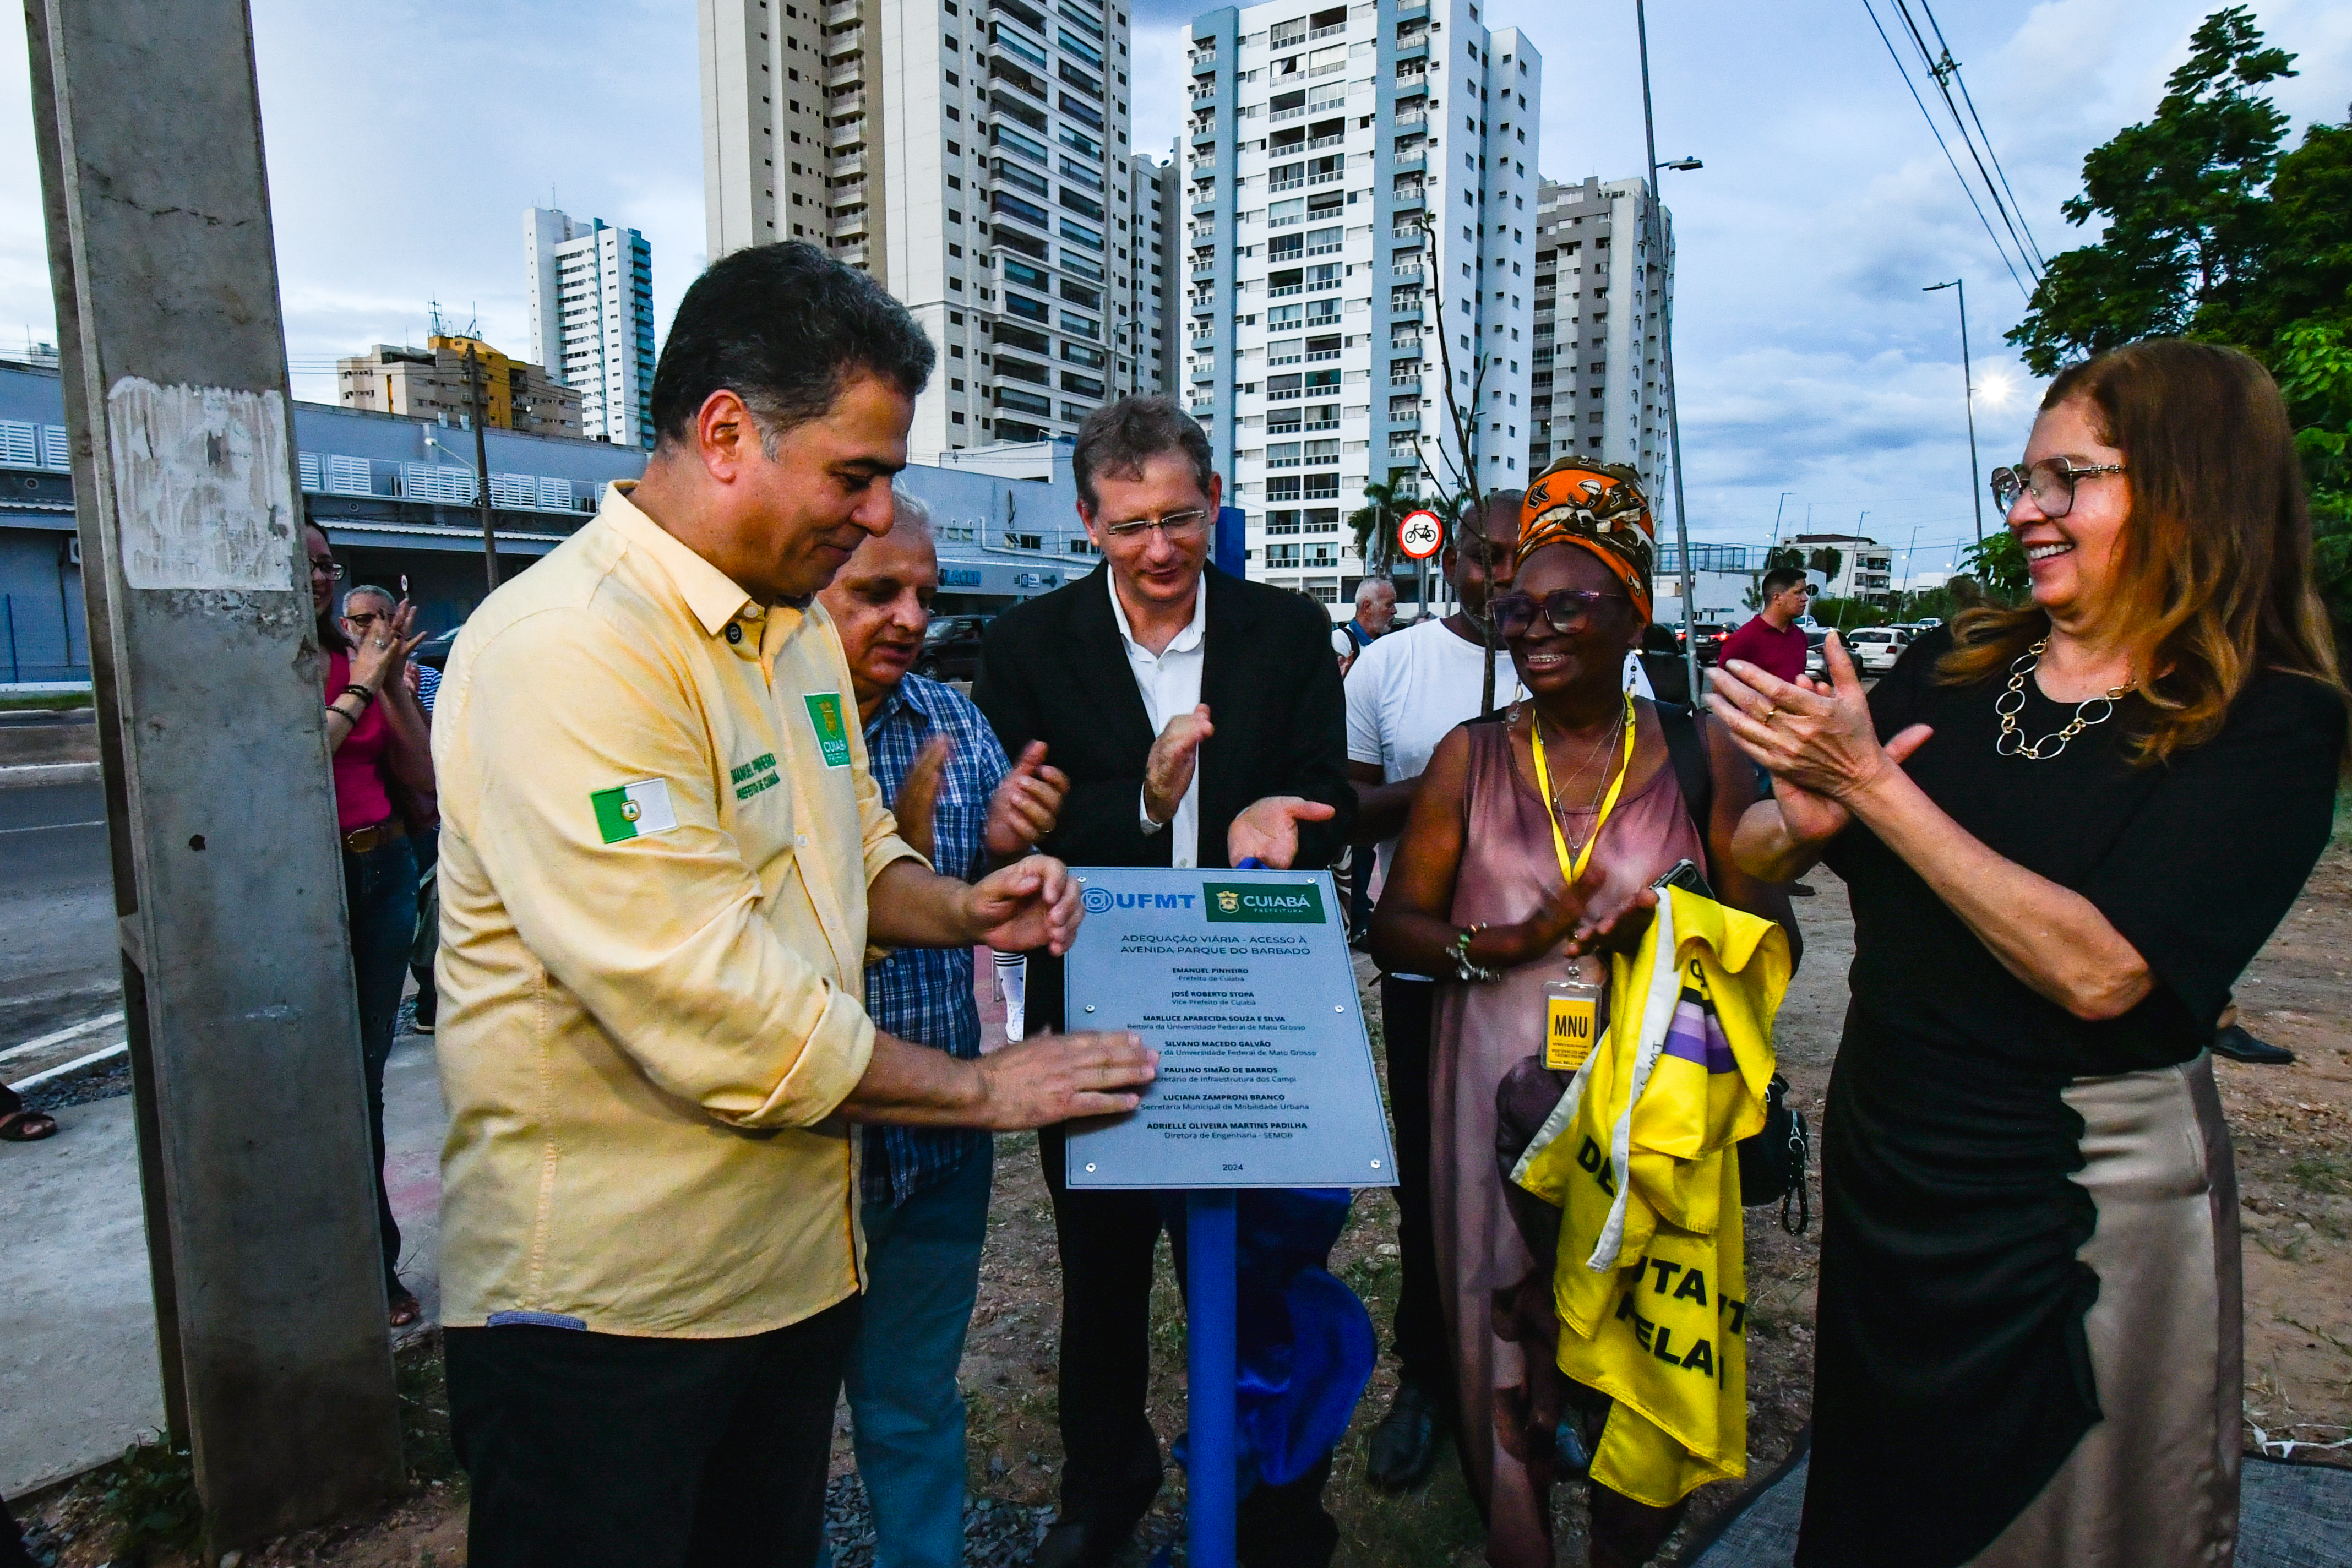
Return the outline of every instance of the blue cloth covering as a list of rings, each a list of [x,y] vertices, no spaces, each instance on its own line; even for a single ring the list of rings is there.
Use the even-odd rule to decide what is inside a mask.
[[[1350,1212],[1351,1195],[1346,1189],[1244,1190],[1236,1194],[1237,1291],[1237,1458],[1242,1496],[1258,1482],[1283,1486],[1309,1472],[1343,1435],[1373,1371],[1378,1350],[1373,1325],[1360,1298],[1324,1267]],[[1180,1285],[1187,1279],[1185,1194],[1160,1194]],[[1181,1437],[1173,1447],[1179,1463],[1185,1463],[1188,1444]]]

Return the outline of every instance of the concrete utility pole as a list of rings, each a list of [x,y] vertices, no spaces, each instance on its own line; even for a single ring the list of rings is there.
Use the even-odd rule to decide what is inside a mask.
[[[1964,369],[1964,388],[1971,462],[1971,492],[1975,509],[1975,527],[1977,542],[1980,545],[1983,540],[1982,504],[1984,488],[1981,479],[1976,437],[1973,424],[1973,378],[1965,309],[1965,284],[1963,277],[1948,283],[1926,286],[1922,291],[1936,291],[1948,288],[1958,289],[1960,334]]]
[[[1692,702],[1698,703],[1706,690],[1700,680],[1696,635],[1695,581],[1685,512],[1672,337],[1673,281],[1665,255],[1662,204],[1652,101],[1644,0],[1635,0],[1649,176],[1650,211],[1644,227],[1649,257],[1644,259],[1644,271],[1653,258],[1660,268],[1660,341],[1674,485],[1676,534],[1681,567],[1680,582],[1684,616],[1684,653]],[[1679,160],[1677,166],[1696,167],[1695,160]]]
[[[323,659],[313,628],[249,24],[243,0],[26,0],[32,95],[70,436],[118,913],[142,1175],[170,1435],[190,1447],[212,1555],[369,1503],[397,1487],[401,1466],[357,1021],[323,715]]]
[[[474,342],[469,341],[465,353],[477,451],[478,499],[484,547],[488,591],[494,592],[500,584],[495,542],[495,524],[486,445],[487,402],[482,372]]]

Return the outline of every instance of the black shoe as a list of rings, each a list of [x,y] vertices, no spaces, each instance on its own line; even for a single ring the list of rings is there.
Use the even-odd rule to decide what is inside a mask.
[[[1117,1553],[1090,1552],[1092,1542],[1087,1526],[1081,1522],[1066,1521],[1053,1523],[1040,1542],[1032,1560],[1034,1568],[1096,1568],[1099,1564],[1108,1564]]]
[[[2239,1062],[2258,1065],[2285,1065],[2294,1063],[2297,1058],[2293,1051],[2253,1037],[2241,1026],[2233,1024],[2218,1031],[2212,1045],[2215,1053]]]
[[[1811,886],[1799,882],[1792,882],[1787,889],[1790,897],[1811,897],[1817,896],[1817,890]]]
[[[1391,1492],[1412,1489],[1426,1481],[1433,1468],[1442,1436],[1435,1400],[1413,1383],[1401,1383],[1385,1415],[1374,1428],[1368,1441],[1368,1478],[1376,1488]]]

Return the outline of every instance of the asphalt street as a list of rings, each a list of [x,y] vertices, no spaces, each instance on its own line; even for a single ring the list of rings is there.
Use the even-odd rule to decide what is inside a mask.
[[[120,1007],[120,976],[102,788],[94,783],[0,789],[0,1047],[40,1035]],[[0,1069],[9,1080],[23,1075]]]

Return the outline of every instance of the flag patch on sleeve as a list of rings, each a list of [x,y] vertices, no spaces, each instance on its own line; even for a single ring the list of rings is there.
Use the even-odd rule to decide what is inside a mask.
[[[591,801],[603,841],[608,845],[675,828],[677,824],[666,779],[655,778],[592,793]]]

